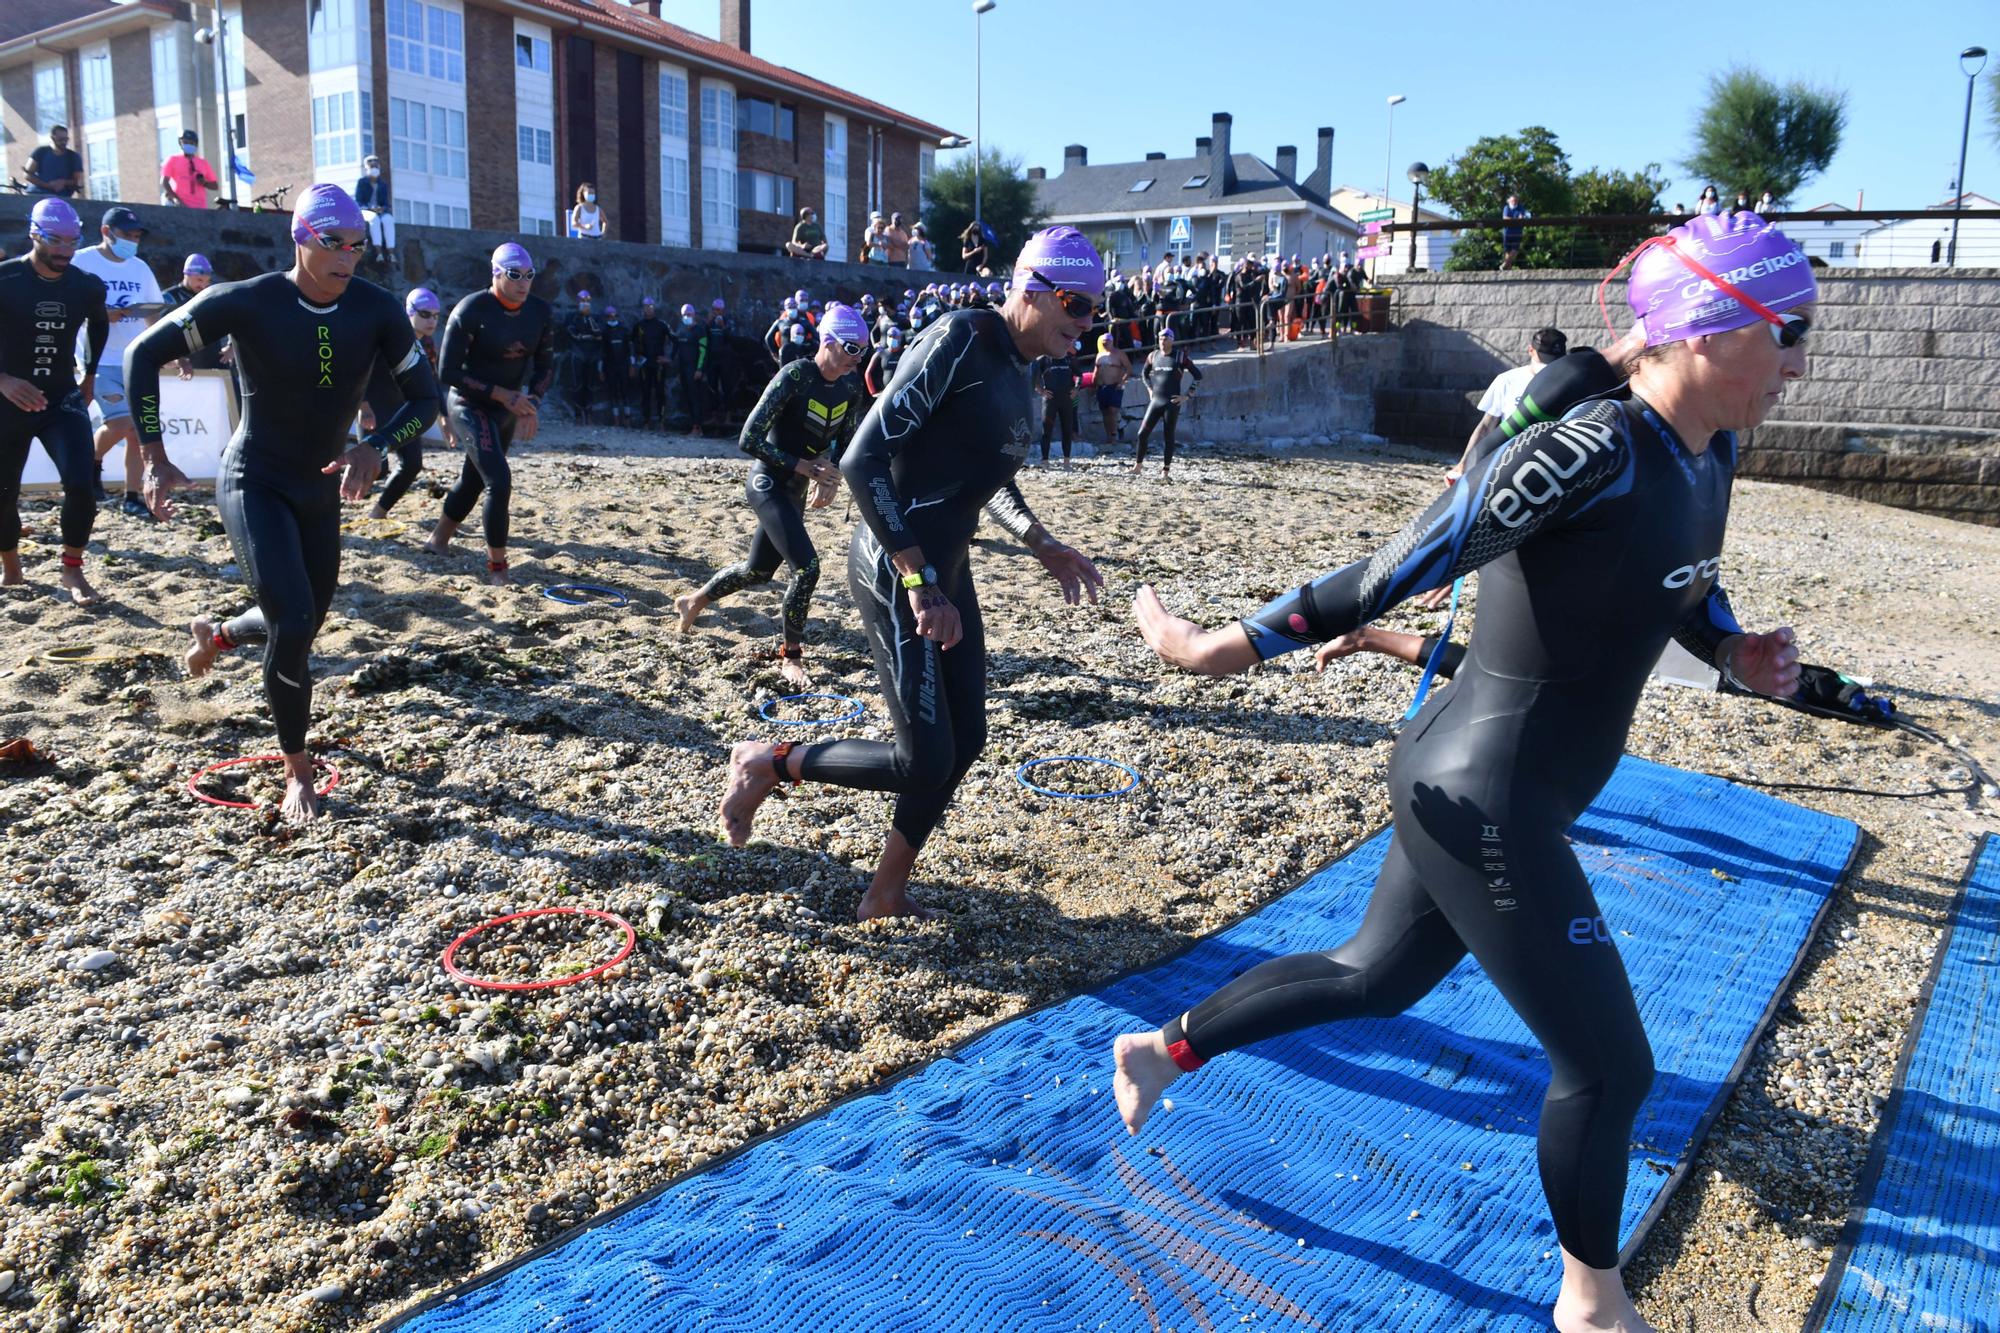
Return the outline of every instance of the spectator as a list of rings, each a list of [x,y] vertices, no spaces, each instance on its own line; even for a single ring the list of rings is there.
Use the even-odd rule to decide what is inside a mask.
[[[886,236],[887,252],[887,263],[893,266],[910,267],[910,250],[912,237],[901,212],[891,212]]]
[[[380,158],[374,154],[364,158],[364,176],[358,180],[354,193],[354,199],[361,209],[368,228],[370,244],[375,248],[379,263],[386,265],[394,262],[394,255],[397,243],[390,188],[383,174]]]
[[[1718,191],[1714,185],[1710,184],[1704,188],[1698,200],[1697,209],[1697,216],[1706,216],[1719,214],[1721,210]]]
[[[141,467],[136,428],[124,384],[123,361],[125,350],[159,313],[164,299],[150,266],[137,257],[146,230],[130,207],[112,206],[101,218],[101,245],[77,252],[72,265],[104,281],[111,327],[95,381],[96,397],[92,409],[99,425],[95,434],[95,453],[99,467],[111,448],[124,444],[126,486],[122,511],[128,516],[152,522],[153,514],[141,497]]]
[[[984,277],[990,275],[990,246],[985,224],[975,218],[960,235],[962,257],[964,272]]]
[[[196,209],[206,209],[208,205],[208,191],[218,184],[209,162],[197,155],[198,136],[194,130],[188,128],[179,135],[179,152],[163,164],[160,182],[163,194],[163,202]]]
[[[1672,216],[1677,219],[1683,219],[1688,215],[1684,203],[1676,202],[1673,208]]]
[[[573,206],[568,215],[568,228],[570,237],[600,239],[606,235],[606,225],[603,210],[597,205],[597,192],[594,183],[586,181],[578,186]]]
[[[1519,227],[1503,227],[1502,236],[1503,253],[1500,270],[1516,268],[1524,237],[1524,229]],[[1524,219],[1532,216],[1521,204],[1518,194],[1509,193],[1502,211],[1503,219]]]
[[[1274,345],[1280,335],[1279,328],[1290,291],[1290,281],[1282,263],[1272,264],[1268,274],[1262,316],[1265,327],[1265,341],[1267,346]]]
[[[1765,189],[1761,194],[1754,211],[1761,217],[1777,210],[1777,204],[1769,190]]]
[[[936,266],[935,251],[932,243],[928,240],[926,227],[920,223],[914,225],[912,229],[907,268],[918,271],[934,271]]]
[[[863,263],[885,264],[889,262],[888,224],[880,212],[871,212],[869,226],[864,238]]]
[[[1727,210],[1728,216],[1733,217],[1740,213],[1750,211],[1750,205],[1746,190],[1739,190],[1732,205]]]
[[[83,168],[80,155],[69,148],[69,133],[66,126],[54,125],[48,130],[49,142],[36,148],[30,155],[24,171],[31,194],[48,194],[66,198],[75,194],[82,184]]]
[[[1482,416],[1468,439],[1460,460],[1446,473],[1448,482],[1457,482],[1470,461],[1474,444],[1489,432],[1503,423],[1514,413],[1534,376],[1545,366],[1567,355],[1567,337],[1562,331],[1553,327],[1545,327],[1532,334],[1528,347],[1531,359],[1527,364],[1504,371],[1493,379],[1478,405]]]
[[[827,253],[827,242],[824,230],[818,222],[816,212],[809,206],[799,208],[798,219],[791,240],[784,246],[785,254],[795,258],[817,260],[825,260]]]

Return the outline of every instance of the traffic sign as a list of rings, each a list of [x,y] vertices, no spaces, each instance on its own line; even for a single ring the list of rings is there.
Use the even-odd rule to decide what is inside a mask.
[[[1369,221],[1363,224],[1363,234],[1370,236],[1380,235],[1383,224],[1379,221]]]
[[[1191,244],[1191,215],[1174,216],[1170,222],[1169,245]]]
[[[1140,259],[1142,264],[1149,264],[1150,260],[1150,248],[1148,244],[1142,243],[1140,247]]]
[[[1356,259],[1368,259],[1381,257],[1389,253],[1390,246],[1384,244],[1359,247],[1355,253]]]
[[[1395,217],[1395,208],[1381,208],[1362,212],[1358,216],[1358,220],[1363,222],[1376,221],[1393,221]]]

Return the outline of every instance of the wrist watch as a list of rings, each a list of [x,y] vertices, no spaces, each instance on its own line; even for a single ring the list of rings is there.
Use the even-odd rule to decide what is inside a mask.
[[[934,586],[938,581],[938,575],[934,566],[926,564],[918,571],[901,575],[901,585],[907,590],[913,590],[927,585]]]

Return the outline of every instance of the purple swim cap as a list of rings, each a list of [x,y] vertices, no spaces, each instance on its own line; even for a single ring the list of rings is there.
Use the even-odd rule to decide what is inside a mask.
[[[434,291],[426,287],[415,287],[407,294],[404,302],[406,314],[421,311],[441,312],[441,301]]]
[[[693,316],[698,314],[697,308],[691,303],[683,303],[680,309],[680,313],[685,316]]]
[[[986,294],[990,297],[999,297],[1004,294],[1004,290],[1003,284],[997,281],[987,283]]]
[[[712,300],[710,304],[711,310],[718,311],[722,311],[726,309],[726,303],[722,298],[718,297]]]
[[[359,207],[348,193],[339,186],[328,183],[318,183],[309,187],[300,197],[294,208],[291,233],[296,243],[306,245],[336,229],[366,231],[366,222]]]
[[[870,341],[867,321],[858,310],[851,306],[837,302],[827,305],[819,325],[820,342],[826,343],[839,341],[866,345]]]
[[[592,300],[591,293],[587,290],[579,290],[575,295],[575,300],[579,302],[588,302]]]
[[[189,274],[212,274],[213,270],[210,262],[207,257],[199,253],[191,253],[185,258],[182,271],[184,275]]]
[[[533,272],[535,264],[529,252],[521,244],[510,242],[501,245],[494,250],[491,257],[491,270],[494,277],[503,276],[505,269]]]
[[[1633,264],[1626,291],[1629,306],[1645,330],[1647,346],[1743,328],[1759,322],[1764,316],[1692,266],[1698,265],[1773,313],[1818,300],[1816,277],[1802,250],[1778,229],[1747,210],[1729,218],[1719,214],[1694,217],[1660,237],[1649,239],[1626,258]]]
[[[795,303],[804,304],[810,300],[809,292],[805,289],[797,289],[793,294],[793,299]]]
[[[81,233],[80,219],[66,199],[51,196],[38,201],[31,210],[29,230],[31,235],[37,233],[54,238],[78,238]]]
[[[1028,239],[1014,265],[1015,284],[1026,290],[1048,290],[1052,286],[1097,296],[1104,291],[1105,277],[1101,258],[1087,237],[1074,227],[1060,225],[1043,229]],[[1030,276],[1031,271],[1040,273],[1047,281]]]

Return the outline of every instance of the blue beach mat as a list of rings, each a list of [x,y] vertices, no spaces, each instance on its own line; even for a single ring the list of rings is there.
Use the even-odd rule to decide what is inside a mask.
[[[390,1322],[407,1333],[635,1333],[644,1330],[972,1333],[977,1330],[1218,1330],[1237,1327],[1393,1330],[1545,1330],[1561,1264],[1535,1168],[1535,1131],[1548,1065],[1527,1031],[1470,961],[1405,1016],[1325,1027],[1252,1046],[1178,1082],[1139,1138],[1126,1137],[1111,1096],[1113,1037],[1155,1025],[1264,958],[1337,944],[1357,926],[1389,836],[1382,832],[1281,899],[1172,958],[991,1029],[929,1064],[726,1156]],[[1795,970],[1858,840],[1855,825],[1716,780],[1628,758],[1572,835],[1630,972],[1661,1071],[1636,1128],[1622,1225],[1636,1247],[1733,1084]]]
[[[1806,1324],[1809,1333],[1871,1333],[1918,1328],[1953,1333],[1993,1333],[2000,1328],[2000,835],[1988,835],[1976,854],[1938,950],[1896,1072],[1896,1086],[1857,1191],[1858,1207],[1844,1234]]]

